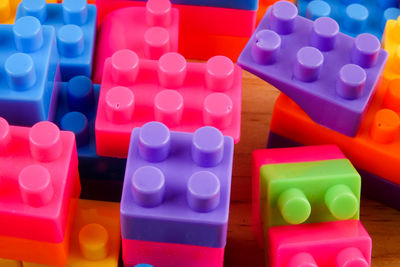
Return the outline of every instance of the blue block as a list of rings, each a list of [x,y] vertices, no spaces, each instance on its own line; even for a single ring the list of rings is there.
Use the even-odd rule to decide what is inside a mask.
[[[311,1],[307,0],[297,0],[300,15],[313,20],[323,16],[328,16],[334,19],[339,23],[341,32],[354,37],[361,33],[370,33],[381,39],[387,20],[392,19],[396,20],[400,13],[397,0],[359,0],[353,1],[349,0],[345,1],[341,0],[315,0]]]
[[[16,21],[15,25],[0,25],[0,116],[4,117],[9,123],[14,125],[31,126],[39,121],[46,120],[54,120],[56,99],[60,84],[59,70],[58,65],[59,58],[56,50],[55,33],[54,28],[47,26],[41,26],[40,21],[33,17],[26,17]]]
[[[238,9],[247,10],[251,10],[253,11],[258,9],[258,6],[259,0],[171,0],[171,3],[176,4],[190,5],[199,6],[205,6],[214,7],[227,8]],[[146,0],[137,0],[140,1],[148,1]]]
[[[94,54],[96,35],[97,11],[96,5],[88,5],[86,0],[64,0],[62,4],[49,4],[42,0],[23,0],[17,9],[16,18],[27,16],[33,16],[39,19],[42,24],[54,26],[56,30],[58,51],[60,56],[60,66],[62,81],[67,81],[76,76],[83,75],[91,78]]]
[[[126,160],[124,159],[105,157],[98,156],[96,152],[95,133],[95,119],[96,117],[100,85],[93,85],[89,78],[83,76],[78,76],[73,78],[68,82],[63,82],[60,91],[58,99],[56,118],[55,120],[61,129],[74,132],[76,137],[79,162],[79,171],[81,179],[90,179],[110,181],[118,181],[122,183],[125,171]]]

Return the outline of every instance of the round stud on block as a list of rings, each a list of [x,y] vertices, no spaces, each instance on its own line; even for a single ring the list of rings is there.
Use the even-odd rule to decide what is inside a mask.
[[[19,51],[28,53],[33,52],[41,48],[43,44],[43,36],[42,27],[39,20],[36,18],[31,16],[27,16],[18,19],[15,23],[13,27],[14,39],[16,47]]]
[[[400,15],[400,9],[395,7],[392,7],[385,10],[381,19],[381,30],[384,31],[386,24],[388,20],[397,20],[397,19]]]
[[[399,114],[400,114],[400,79],[395,79],[390,82],[390,83],[383,102],[383,106],[388,109],[390,109],[394,111]]]
[[[23,90],[31,88],[36,82],[36,74],[33,60],[30,55],[23,53],[16,53],[7,58],[4,66],[9,87],[15,90]]]
[[[214,173],[207,171],[200,171],[193,174],[189,179],[187,185],[187,200],[188,204],[192,210],[200,212],[209,212],[215,209],[219,205],[220,201],[220,182],[218,178]]]
[[[281,35],[286,35],[292,33],[294,29],[296,17],[297,17],[298,13],[297,7],[293,3],[286,1],[281,1],[276,3],[271,7],[270,22],[271,29],[277,33]]]
[[[47,16],[47,9],[46,0],[23,0],[19,6],[20,10],[24,16],[31,16],[35,17],[42,23],[46,22]]]
[[[54,192],[51,180],[51,176],[48,170],[44,167],[40,165],[31,165],[26,167],[19,173],[18,180],[21,196],[24,202],[28,205],[34,207],[40,207],[45,205],[49,203],[53,197]]]
[[[255,42],[252,47],[252,58],[259,64],[267,65],[272,64],[276,62],[278,58],[281,46],[281,38],[276,32],[269,30],[262,30],[256,33]]]
[[[130,50],[124,49],[116,52],[112,55],[111,60],[111,70],[112,80],[116,83],[123,85],[129,85],[133,84],[136,80],[138,75],[140,66],[139,65],[139,58],[137,54]]]
[[[306,17],[312,20],[315,20],[321,17],[329,17],[331,13],[331,8],[329,4],[327,2],[318,0],[312,0],[307,6]]]
[[[300,224],[306,221],[309,217],[311,213],[311,206],[307,198],[304,193],[300,190],[296,188],[291,188],[281,193],[278,199],[278,206],[282,216],[285,221],[290,224]]]
[[[361,34],[356,37],[352,51],[352,62],[364,68],[369,68],[374,66],[378,58],[381,47],[380,41],[374,36],[370,34],[364,33],[366,34]]]
[[[160,27],[151,27],[145,32],[144,37],[144,52],[146,57],[150,59],[157,60],[164,54],[171,50],[170,49],[171,44],[169,32],[164,28]]]
[[[9,126],[8,122],[4,118],[0,117],[0,153],[2,153],[7,150],[9,144],[11,140],[10,126]]]
[[[291,257],[291,258],[288,263],[287,267],[318,267],[312,255],[308,253],[298,253]]]
[[[81,147],[88,144],[89,142],[89,132],[88,121],[85,115],[80,112],[73,111],[73,112],[66,113],[62,118],[60,124],[60,128],[63,130],[67,131],[71,131],[75,134],[77,147]]]
[[[155,167],[151,166],[144,166],[137,169],[132,176],[132,193],[135,203],[143,207],[149,208],[158,206],[163,202],[165,191],[165,178],[163,172],[159,169]]]
[[[156,26],[167,27],[171,24],[172,18],[171,2],[168,0],[148,0],[146,4],[146,21],[149,27],[150,26]]]
[[[4,0],[0,2],[0,22],[3,21],[8,20],[6,19],[10,18],[11,14],[10,0]]]
[[[71,110],[83,112],[94,110],[95,104],[95,99],[93,85],[91,80],[85,76],[76,76],[69,80],[67,87],[67,93],[68,105]]]
[[[221,132],[217,129],[213,127],[209,126],[199,128],[193,135],[192,144],[192,158],[195,163],[199,166],[204,167],[213,167],[218,165],[222,161],[224,153],[224,137]]]
[[[76,25],[70,24],[61,27],[57,33],[57,45],[59,54],[65,57],[72,58],[80,56],[84,51],[84,34],[81,28]]]
[[[203,106],[203,120],[205,125],[213,126],[219,129],[226,129],[232,123],[233,111],[233,103],[230,97],[223,93],[212,93],[205,98]]]
[[[30,149],[32,157],[36,160],[43,162],[49,162],[59,158],[62,152],[62,143],[60,135],[61,134],[59,129],[54,123],[47,121],[41,121],[32,126],[29,132],[29,137]]]
[[[174,90],[163,90],[157,94],[154,100],[154,114],[156,120],[165,124],[168,126],[173,127],[179,125],[181,121],[184,107],[184,100],[181,94]]]
[[[150,122],[145,124],[140,128],[139,133],[139,143],[138,150],[141,157],[146,160],[150,162],[159,162],[163,161],[168,157],[170,150],[170,132],[168,128],[162,123],[158,122]]]
[[[164,54],[159,60],[158,65],[158,76],[161,86],[168,88],[175,89],[181,87],[185,80],[187,71],[187,64],[186,60],[183,56],[179,54],[174,52]]]
[[[233,62],[228,58],[224,56],[214,56],[207,61],[206,65],[205,78],[207,87],[213,90],[218,91],[225,91],[231,88],[233,84],[234,80],[234,76],[235,68]]]
[[[347,64],[340,69],[336,86],[336,93],[343,98],[351,100],[359,98],[362,94],[366,82],[367,76],[365,70],[359,66],[354,64]]]
[[[397,138],[399,134],[400,124],[400,118],[398,114],[392,110],[388,109],[380,109],[375,115],[371,126],[370,133],[371,138],[376,142],[386,144],[393,142]]]
[[[306,82],[312,82],[316,81],[319,77],[322,66],[324,62],[324,57],[322,53],[317,49],[313,47],[302,47],[297,53],[296,58],[296,62],[294,68],[294,74],[295,78],[301,81]]]
[[[90,223],[92,224],[87,224],[81,228],[78,235],[80,251],[84,258],[88,260],[95,261],[101,260],[107,257],[109,251],[110,239],[109,234],[106,228],[100,224],[94,223]]]
[[[127,87],[118,86],[112,88],[106,93],[105,98],[105,103],[106,105],[105,110],[107,119],[112,122],[121,124],[130,122],[133,116],[135,107],[135,98],[133,92]]]
[[[134,267],[153,267],[153,265],[147,264],[142,263],[142,264],[135,265]]]
[[[317,19],[316,19],[314,23],[312,32],[310,36],[310,45],[324,52],[333,50],[335,46],[336,42],[336,38],[339,32],[339,27],[338,23],[334,20],[330,18],[326,17],[322,17]]]
[[[339,184],[329,188],[325,195],[325,203],[333,216],[339,220],[347,220],[352,218],[356,214],[359,209],[359,201],[351,190],[348,186],[343,184]]]
[[[83,25],[87,22],[88,17],[87,0],[63,0],[62,6],[63,12],[63,14],[64,24],[68,24]]]
[[[354,247],[350,247],[345,249],[344,249],[339,252],[336,257],[336,267],[366,267],[370,266],[370,265],[362,253],[358,248]]]
[[[347,31],[353,33],[361,33],[365,28],[367,24],[369,15],[368,9],[364,6],[360,4],[349,4],[351,5],[347,6],[344,14],[343,23],[343,28]]]

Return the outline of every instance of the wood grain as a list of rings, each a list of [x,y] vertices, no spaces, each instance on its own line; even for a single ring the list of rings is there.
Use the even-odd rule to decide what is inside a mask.
[[[255,241],[251,228],[251,151],[266,147],[270,121],[274,103],[279,93],[276,89],[255,76],[245,72],[243,79],[242,119],[241,140],[239,144],[235,146],[235,153],[233,174],[231,206],[228,238],[225,255],[225,267],[265,267],[265,257],[263,249],[259,248]],[[364,198],[361,203],[361,221],[373,239],[373,255],[372,266],[383,267],[393,267],[400,266],[400,212]]]

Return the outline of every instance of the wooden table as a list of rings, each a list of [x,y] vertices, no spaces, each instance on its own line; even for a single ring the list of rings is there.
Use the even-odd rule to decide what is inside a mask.
[[[256,149],[265,148],[266,146],[273,105],[279,93],[275,88],[252,75],[245,72],[243,82],[242,121],[241,140],[239,144],[235,146],[235,157],[234,162],[230,217],[228,238],[225,255],[225,267],[260,267],[265,266],[265,257],[263,249],[259,248],[254,239],[251,227],[251,152]],[[361,220],[373,239],[373,253],[372,266],[381,267],[387,266],[393,267],[400,266],[400,212],[364,198],[361,203]]]

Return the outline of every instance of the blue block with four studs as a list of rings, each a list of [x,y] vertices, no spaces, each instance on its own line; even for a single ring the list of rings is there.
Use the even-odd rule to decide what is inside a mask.
[[[340,26],[340,31],[354,37],[362,33],[370,33],[381,39],[387,20],[391,19],[396,20],[400,13],[397,0],[311,0],[298,0],[297,3],[300,15],[308,18],[314,20],[320,17],[330,17],[336,20]]]
[[[58,51],[60,58],[60,68],[63,81],[67,81],[76,76],[83,75],[91,78],[94,54],[96,35],[97,11],[96,5],[88,5],[86,0],[64,0],[62,4],[50,4],[43,0],[23,0],[18,7],[16,15],[17,19],[24,16],[33,16],[39,19],[43,25],[50,25],[55,27]]]

